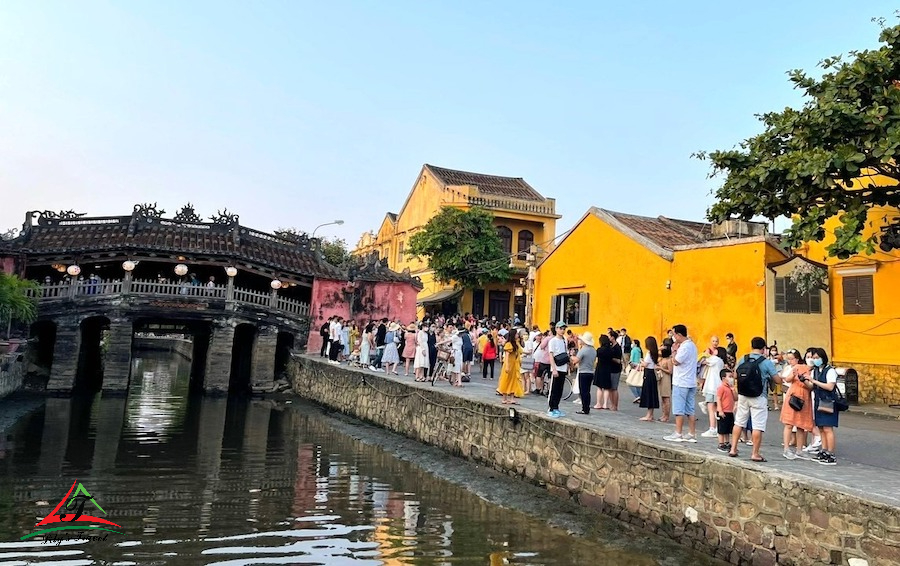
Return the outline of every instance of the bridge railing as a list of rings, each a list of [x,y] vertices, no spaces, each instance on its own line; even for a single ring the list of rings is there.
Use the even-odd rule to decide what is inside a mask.
[[[299,317],[308,316],[310,311],[309,304],[298,300],[285,297],[276,294],[224,285],[209,286],[186,283],[172,283],[138,279],[134,280],[88,280],[40,286],[26,290],[27,296],[40,302],[88,297],[126,294],[131,295],[207,299],[221,299],[238,303],[272,308]]]

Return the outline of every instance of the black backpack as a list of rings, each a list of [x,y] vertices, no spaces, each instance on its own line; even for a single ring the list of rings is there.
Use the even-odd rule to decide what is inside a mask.
[[[761,356],[751,359],[746,355],[736,370],[737,376],[737,383],[738,393],[746,397],[756,398],[763,394],[763,385],[760,367],[761,362],[767,358]]]

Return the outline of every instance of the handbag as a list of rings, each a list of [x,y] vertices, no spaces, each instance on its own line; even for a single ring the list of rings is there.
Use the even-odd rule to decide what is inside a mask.
[[[805,403],[804,399],[801,398],[791,393],[788,403],[791,408],[796,411],[801,411],[804,407]]]
[[[634,367],[629,370],[626,380],[626,384],[630,386],[638,387],[642,387],[643,383],[643,373],[638,368]]]
[[[835,395],[833,397],[833,405],[836,411],[842,412],[849,410],[849,404],[846,400],[843,394],[837,386],[835,386],[834,391]]]
[[[835,408],[834,401],[830,399],[820,399],[817,411],[821,413],[830,414],[835,413]]]
[[[553,361],[556,366],[567,366],[570,360],[568,352],[563,352],[553,356]]]

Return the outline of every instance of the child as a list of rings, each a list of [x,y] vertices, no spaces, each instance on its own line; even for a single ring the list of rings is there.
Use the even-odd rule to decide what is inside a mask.
[[[728,452],[730,449],[730,442],[731,432],[734,426],[734,418],[735,402],[737,398],[736,392],[733,388],[733,375],[729,369],[722,369],[719,374],[722,380],[716,391],[716,405],[718,440],[718,450],[722,452]]]

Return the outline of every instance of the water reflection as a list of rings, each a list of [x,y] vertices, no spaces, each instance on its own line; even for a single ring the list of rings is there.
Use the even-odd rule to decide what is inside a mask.
[[[133,386],[128,398],[48,399],[43,408],[25,418],[14,427],[0,473],[0,562],[78,566],[82,564],[318,564],[358,566],[372,564],[656,564],[658,559],[571,537],[537,519],[493,505],[460,488],[333,429],[317,408],[297,402],[289,406],[265,400],[242,401],[192,398],[187,395],[187,361],[159,354],[136,360]],[[20,537],[34,531],[34,524],[49,513],[75,479],[81,481],[108,513],[107,518],[121,525],[126,535],[111,535],[106,542],[77,542],[56,546],[36,544],[36,538],[17,543]]]

